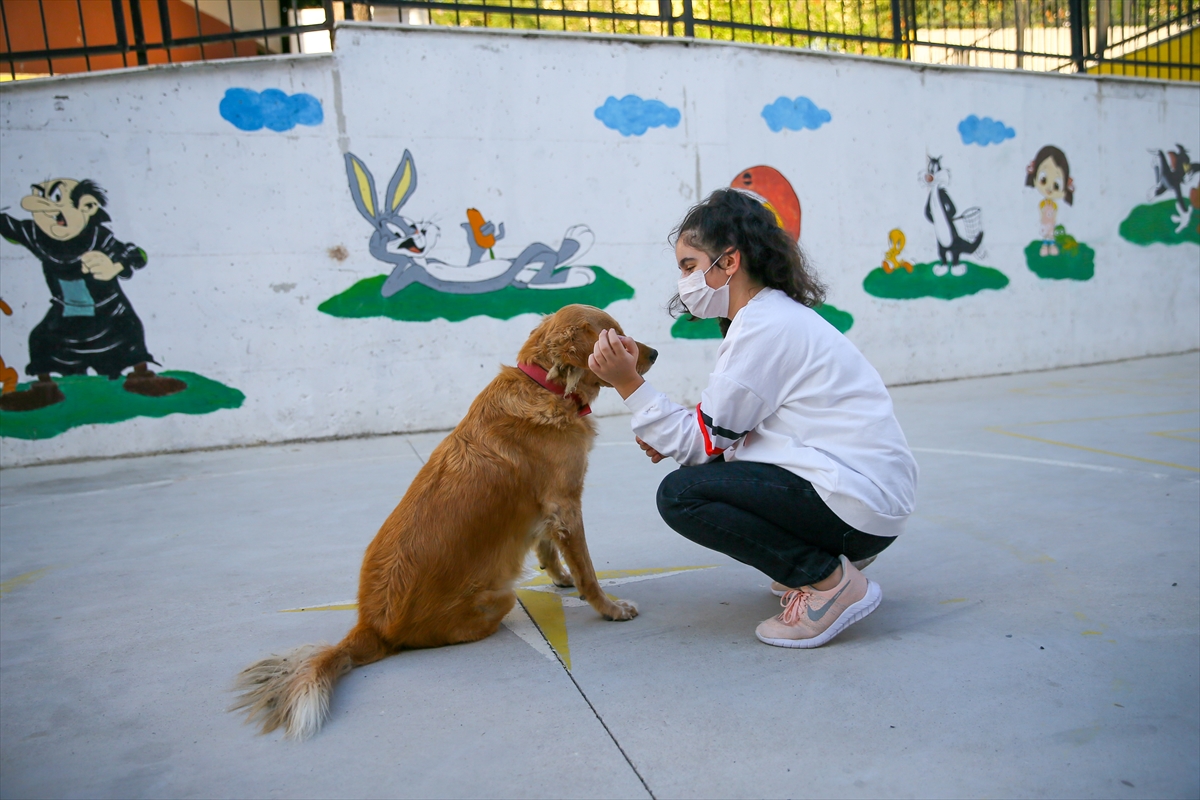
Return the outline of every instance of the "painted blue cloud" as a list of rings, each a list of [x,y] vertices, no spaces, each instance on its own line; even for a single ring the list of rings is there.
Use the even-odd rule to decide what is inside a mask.
[[[259,92],[243,88],[232,88],[227,90],[219,106],[221,116],[241,130],[252,131],[265,127],[271,130],[280,132],[290,130],[298,124],[313,126],[323,122],[323,111],[319,100],[307,93],[298,93],[290,96],[278,89],[269,89]]]
[[[649,128],[663,126],[674,128],[679,124],[681,117],[680,111],[657,100],[645,100],[635,95],[629,94],[619,100],[612,96],[608,97],[604,104],[596,109],[593,115],[606,126],[618,131],[625,136],[645,134]]]
[[[987,117],[981,119],[975,115],[969,115],[958,124],[958,130],[964,144],[977,144],[981,146],[986,146],[990,144],[998,144],[1015,137],[1015,129],[1005,126],[1003,122]]]
[[[761,113],[772,131],[779,132],[785,128],[792,130],[810,129],[815,130],[824,124],[830,122],[832,117],[830,111],[820,108],[807,97],[801,96],[794,99],[783,97],[764,107]]]

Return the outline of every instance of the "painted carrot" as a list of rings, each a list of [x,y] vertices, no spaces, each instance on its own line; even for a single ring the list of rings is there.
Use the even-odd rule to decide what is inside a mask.
[[[482,228],[486,223],[483,215],[477,209],[469,208],[466,212],[468,221],[476,244],[480,247],[488,250],[493,259],[495,255],[490,251],[494,246],[496,240],[494,234],[483,235]]]

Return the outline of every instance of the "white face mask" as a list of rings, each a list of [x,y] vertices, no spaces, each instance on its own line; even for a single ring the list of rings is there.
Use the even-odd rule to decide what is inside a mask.
[[[708,269],[702,271],[695,269],[678,279],[678,293],[689,313],[698,318],[713,318],[726,317],[729,309],[729,282],[732,276],[727,279],[726,284],[716,289],[709,286],[705,279],[706,275],[725,254],[714,260]]]

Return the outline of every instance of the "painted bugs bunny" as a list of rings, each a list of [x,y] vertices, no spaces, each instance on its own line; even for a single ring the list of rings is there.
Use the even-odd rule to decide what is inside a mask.
[[[475,294],[496,291],[507,286],[536,289],[577,288],[595,281],[595,272],[585,267],[565,265],[589,250],[594,238],[588,226],[578,225],[568,228],[558,249],[539,242],[526,246],[516,258],[492,258],[489,249],[480,245],[471,226],[463,223],[471,253],[466,265],[456,265],[428,256],[439,235],[438,226],[426,221],[415,221],[398,213],[417,188],[417,172],[410,152],[406,149],[399,165],[389,183],[382,204],[378,203],[372,174],[363,162],[351,153],[345,154],[345,164],[351,192],[358,210],[375,228],[368,247],[373,257],[395,266],[380,291],[384,297],[390,297],[415,282],[441,292],[459,294]],[[483,235],[498,241],[504,236],[503,222],[498,229],[488,221],[480,230]]]

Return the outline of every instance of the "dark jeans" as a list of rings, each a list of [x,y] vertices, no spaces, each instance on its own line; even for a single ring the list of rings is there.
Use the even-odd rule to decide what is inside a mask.
[[[810,482],[774,464],[719,460],[702,465],[683,467],[669,474],[661,483],[657,497],[658,509],[668,526],[694,542],[726,554],[761,571],[786,586],[799,587],[817,582],[834,573],[842,553],[853,562],[877,554],[891,544],[894,537],[881,537],[856,530],[837,517],[822,500]]]

